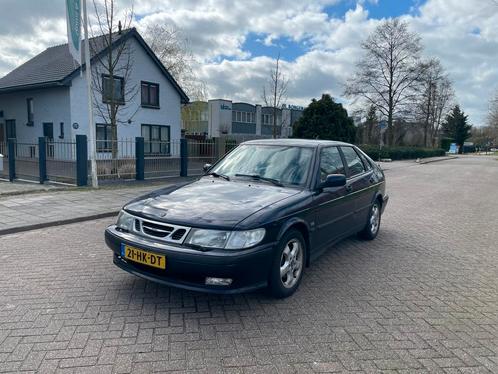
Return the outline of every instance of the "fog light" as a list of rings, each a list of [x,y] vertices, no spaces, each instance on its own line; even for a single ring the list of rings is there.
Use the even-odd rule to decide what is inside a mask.
[[[220,278],[210,277],[206,277],[205,282],[206,285],[225,286],[230,286],[233,280],[230,278]]]

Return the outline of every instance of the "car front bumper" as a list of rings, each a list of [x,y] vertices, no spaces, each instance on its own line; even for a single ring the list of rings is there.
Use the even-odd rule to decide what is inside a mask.
[[[263,245],[241,251],[216,250],[202,251],[168,244],[117,230],[115,225],[110,225],[105,232],[105,239],[108,246],[113,252],[113,261],[115,265],[130,273],[143,278],[166,285],[196,291],[226,294],[240,293],[266,287],[270,270],[274,255],[274,244]],[[158,269],[126,259],[121,256],[121,244],[129,245],[139,249],[166,256],[166,269]],[[223,278],[229,278],[233,280],[229,286],[214,286],[205,284],[206,277]]]

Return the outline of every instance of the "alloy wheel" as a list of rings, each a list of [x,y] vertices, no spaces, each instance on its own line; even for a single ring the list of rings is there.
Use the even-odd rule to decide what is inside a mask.
[[[371,233],[375,235],[377,232],[379,228],[380,216],[380,212],[379,207],[377,204],[373,204],[370,219],[370,229]]]
[[[302,271],[303,265],[303,247],[299,240],[295,239],[289,240],[284,249],[281,256],[280,267],[280,275],[281,281],[284,287],[288,288],[292,288],[299,280]]]

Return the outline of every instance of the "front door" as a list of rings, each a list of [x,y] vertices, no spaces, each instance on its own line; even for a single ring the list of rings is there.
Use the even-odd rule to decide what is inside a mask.
[[[341,238],[349,235],[354,224],[354,200],[350,197],[349,186],[342,186],[340,187],[331,187],[318,190],[317,194],[314,199],[314,203],[316,207],[316,239],[313,246],[323,249],[328,245]],[[346,175],[346,172],[342,157],[337,147],[333,146],[320,149],[319,183],[323,182],[331,174],[342,174]],[[318,248],[317,252],[322,252]]]
[[[5,127],[4,123],[0,123],[0,143],[4,143],[6,140],[5,131]]]
[[[348,183],[351,187],[351,192],[354,193],[355,207],[355,226],[358,230],[362,229],[365,225],[375,193],[375,190],[370,187],[373,182],[372,175],[372,169],[368,170],[359,155],[353,147],[349,146],[341,146],[341,147],[348,170]]]
[[[54,156],[54,146],[53,142],[54,134],[53,123],[43,123],[43,136],[45,137],[46,141],[47,152],[46,153],[46,157],[51,158],[55,157]]]

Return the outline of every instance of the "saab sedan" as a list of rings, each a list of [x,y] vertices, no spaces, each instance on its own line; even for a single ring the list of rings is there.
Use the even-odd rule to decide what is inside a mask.
[[[205,165],[205,175],[197,180],[163,188],[136,199],[123,207],[115,224],[107,228],[105,234],[106,242],[112,251],[114,264],[131,274],[166,285],[192,290],[219,293],[237,293],[266,288],[276,297],[287,297],[294,293],[299,286],[305,270],[336,242],[355,234],[367,240],[372,240],[378,235],[382,215],[388,201],[383,171],[367,155],[354,145],[332,141],[291,139],[245,141],[213,165]]]

